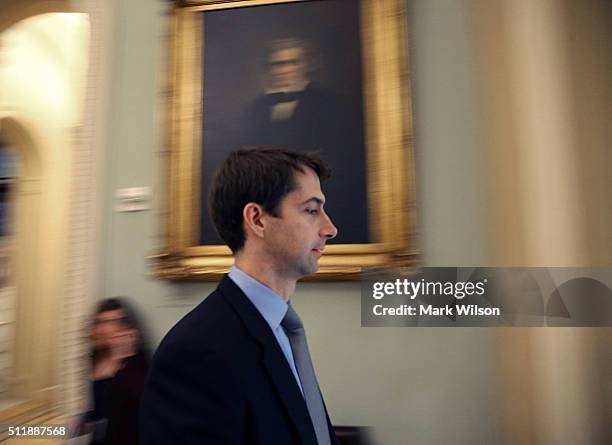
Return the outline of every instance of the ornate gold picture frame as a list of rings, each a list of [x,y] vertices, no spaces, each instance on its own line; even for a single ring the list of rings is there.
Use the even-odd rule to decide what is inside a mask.
[[[361,95],[364,151],[366,203],[368,239],[363,242],[329,244],[320,260],[320,270],[308,279],[321,280],[344,280],[357,278],[363,267],[403,266],[413,264],[417,260],[414,173],[405,4],[403,0],[327,0],[356,8],[360,61]],[[247,13],[258,8],[257,13],[282,6],[299,4],[303,7],[316,3],[318,8],[324,1],[253,0],[249,1],[176,1],[172,10],[170,31],[169,90],[167,105],[167,141],[169,146],[167,214],[165,227],[166,248],[153,258],[154,274],[163,279],[218,280],[234,262],[229,248],[220,244],[211,245],[202,242],[203,221],[205,217],[203,165],[210,157],[207,152],[206,133],[212,126],[207,126],[205,101],[207,84],[205,63],[215,64],[218,60],[205,60],[205,45],[228,36],[206,33],[207,14],[220,11],[238,11]]]

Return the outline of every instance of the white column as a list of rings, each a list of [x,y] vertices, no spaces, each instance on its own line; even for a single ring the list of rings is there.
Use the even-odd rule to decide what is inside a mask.
[[[587,264],[584,211],[581,206],[577,146],[572,103],[570,75],[563,2],[559,0],[507,0],[505,4],[513,84],[509,86],[514,93],[512,115],[515,119],[519,166],[520,184],[517,192],[520,197],[525,235],[525,256],[529,266],[571,266]],[[547,329],[532,330],[535,419],[536,434],[541,444],[601,444],[603,422],[598,405],[596,355],[593,348],[593,335],[589,329]]]

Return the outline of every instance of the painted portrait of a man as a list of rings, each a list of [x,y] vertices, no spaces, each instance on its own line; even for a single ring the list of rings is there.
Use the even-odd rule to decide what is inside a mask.
[[[335,243],[369,243],[365,138],[359,2],[350,0],[329,0],[265,5],[206,12],[203,16],[204,25],[203,72],[203,111],[202,190],[207,190],[212,173],[227,153],[240,147],[251,146],[281,147],[305,153],[315,151],[330,165],[334,175],[326,190],[330,204],[327,210],[337,223],[339,230]],[[206,214],[207,200],[205,191],[202,195],[201,245],[221,244]]]

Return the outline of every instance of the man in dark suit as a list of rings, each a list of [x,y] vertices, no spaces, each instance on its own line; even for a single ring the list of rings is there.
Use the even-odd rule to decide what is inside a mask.
[[[318,149],[326,155],[343,152],[346,138],[360,128],[347,122],[352,113],[339,97],[312,79],[312,75],[318,68],[314,49],[309,42],[296,38],[274,39],[269,43],[266,59],[268,74],[267,89],[246,107],[240,130],[243,134],[241,142],[245,146],[260,145],[282,146],[299,151]]]
[[[235,264],[212,294],[178,323],[166,336],[155,354],[143,399],[141,421],[141,445],[169,444],[178,445],[213,444],[319,445],[338,444],[322,399],[309,355],[303,327],[289,300],[299,278],[315,272],[327,241],[338,233],[324,209],[325,198],[319,183],[330,175],[326,165],[316,157],[277,149],[260,148],[233,152],[216,173],[210,192],[210,211],[219,235],[234,253]]]

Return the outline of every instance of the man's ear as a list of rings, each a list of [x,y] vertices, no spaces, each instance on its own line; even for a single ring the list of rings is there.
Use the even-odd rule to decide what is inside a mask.
[[[264,218],[265,213],[262,206],[256,203],[250,202],[243,207],[243,219],[246,233],[251,233],[258,237],[263,238],[264,234],[264,221],[261,220]]]

